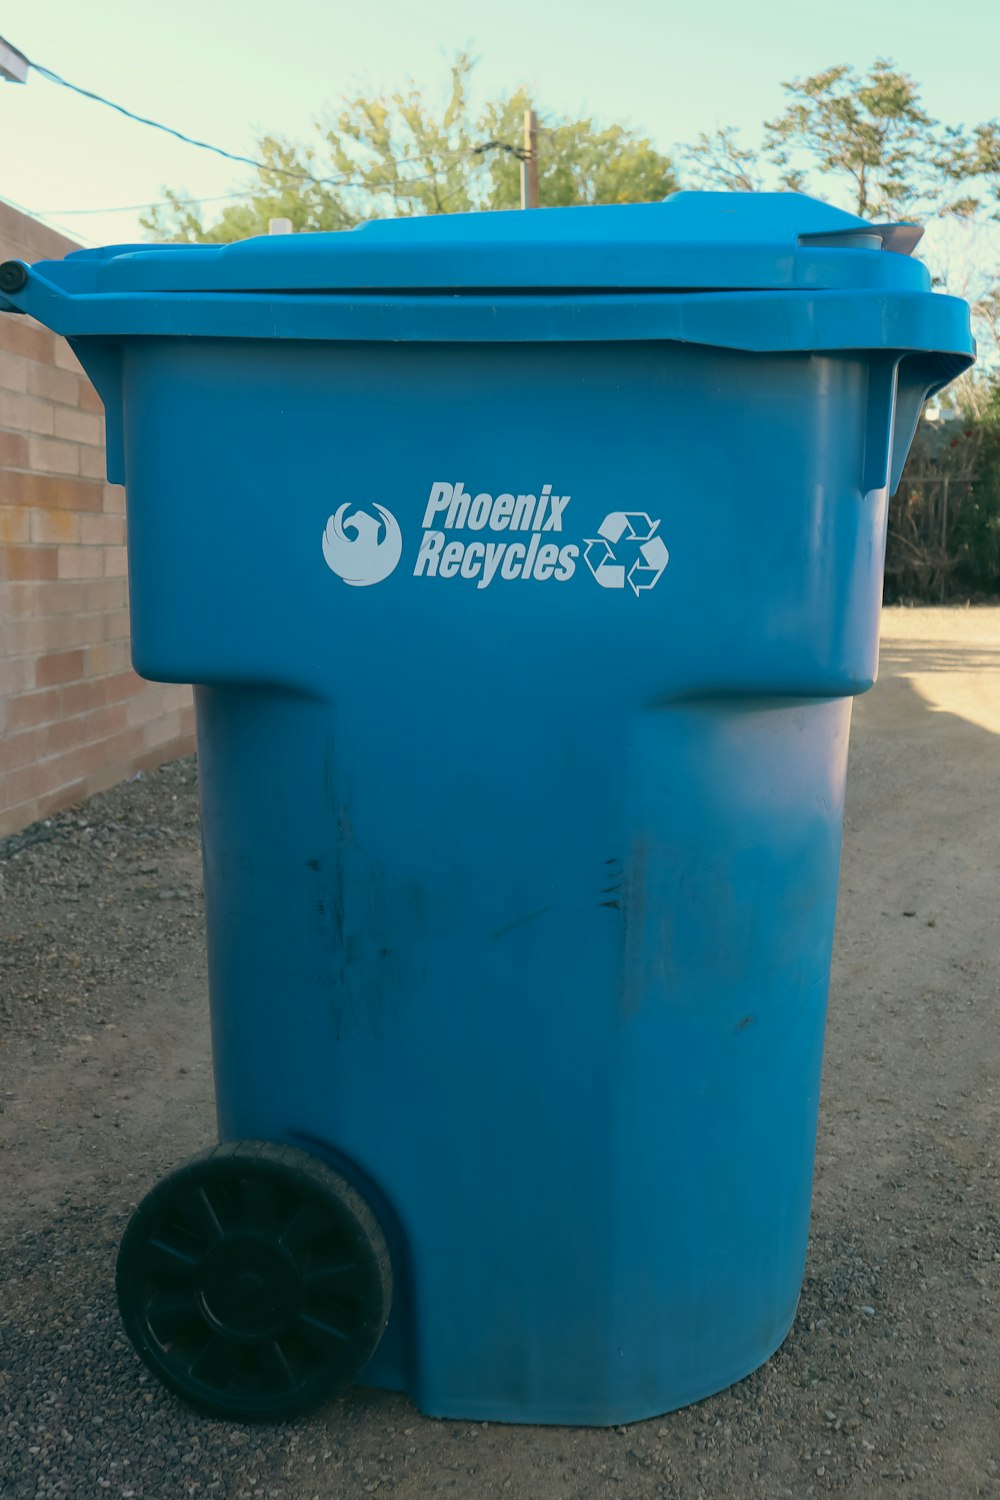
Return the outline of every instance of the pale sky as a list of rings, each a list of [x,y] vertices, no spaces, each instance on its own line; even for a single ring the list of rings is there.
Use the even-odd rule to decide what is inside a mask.
[[[301,140],[344,93],[396,87],[411,79],[432,94],[445,88],[447,61],[464,46],[480,58],[475,87],[483,97],[528,84],[540,113],[587,112],[605,122],[624,121],[642,129],[664,151],[725,123],[744,127],[749,141],[782,106],[781,81],[845,61],[864,67],[884,54],[922,83],[925,108],[943,121],[968,123],[1000,114],[1000,5],[994,0],[967,0],[958,18],[937,0],[756,0],[619,0],[613,5],[586,0],[545,5],[536,0],[506,0],[502,6],[471,6],[455,0],[357,0],[351,5],[302,0],[179,0],[160,7],[129,0],[35,0],[30,6],[0,6],[0,33],[37,62],[136,111],[230,150],[253,155],[256,132],[269,129]],[[131,122],[31,74],[27,86],[0,83],[0,195],[95,244],[142,238],[135,212],[74,213],[157,201],[165,184],[205,199],[234,192],[245,178],[242,168]]]

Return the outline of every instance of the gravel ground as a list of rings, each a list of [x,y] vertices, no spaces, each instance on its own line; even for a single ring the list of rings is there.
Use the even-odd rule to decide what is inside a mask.
[[[0,1494],[7,1500],[44,1495],[306,1500],[379,1494],[413,1500],[439,1494],[519,1500],[596,1500],[600,1497],[740,1500],[904,1493],[913,1500],[1000,1495],[1000,1224],[997,1198],[1000,956],[997,910],[1000,849],[1000,609],[887,611],[882,682],[856,709],[811,1251],[799,1317],[788,1342],[766,1367],[736,1387],[679,1414],[613,1431],[506,1427],[426,1420],[401,1396],[359,1390],[296,1425],[260,1430],[195,1418],[146,1377],[119,1330],[112,1286],[115,1247],[131,1207],[162,1172],[213,1139],[194,764],[185,761],[119,787],[0,846],[0,1163],[4,1209],[0,1240]]]

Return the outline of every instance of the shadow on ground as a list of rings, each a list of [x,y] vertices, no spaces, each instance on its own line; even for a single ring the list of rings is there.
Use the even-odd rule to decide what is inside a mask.
[[[978,707],[1000,695],[1000,650],[967,641],[888,640],[879,687],[856,707],[811,1249],[798,1320],[784,1348],[760,1371],[729,1391],[677,1414],[613,1431],[527,1428],[426,1420],[404,1397],[357,1391],[297,1425],[261,1431],[192,1416],[144,1375],[119,1329],[112,1293],[113,1257],[129,1208],[158,1176],[212,1138],[195,777],[190,764],[175,765],[54,819],[40,842],[23,842],[0,863],[2,1070],[3,1290],[0,1308],[0,1486],[5,1500],[48,1495],[306,1500],[378,1494],[412,1500],[437,1495],[542,1500],[660,1497],[676,1500],[905,1494],[911,1500],[1000,1496],[1000,1228],[997,1201],[1000,958],[996,918],[1000,857],[1000,739],[977,723],[930,703],[914,684],[959,673],[979,679]]]

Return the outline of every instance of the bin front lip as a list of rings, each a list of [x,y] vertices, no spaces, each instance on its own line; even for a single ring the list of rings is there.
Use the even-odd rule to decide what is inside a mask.
[[[955,356],[967,366],[976,356],[966,302],[937,293],[867,290],[814,292],[807,290],[698,292],[506,293],[331,294],[191,293],[66,293],[32,267],[23,288],[0,295],[0,309],[27,313],[52,330],[69,338],[165,337],[319,342],[490,343],[675,342],[759,353],[886,350]]]

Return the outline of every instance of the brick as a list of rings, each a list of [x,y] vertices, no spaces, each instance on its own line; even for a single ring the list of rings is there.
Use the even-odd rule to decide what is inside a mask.
[[[136,767],[133,761],[117,761],[111,764],[104,765],[89,773],[85,780],[86,796],[88,797],[113,787],[133,774]]]
[[[0,696],[13,696],[29,690],[34,686],[34,664],[29,657],[0,660]]]
[[[4,622],[2,634],[3,648],[8,656],[33,656],[58,644],[50,634],[57,622],[51,619],[28,616],[24,618],[9,619]]]
[[[142,728],[126,728],[95,747],[89,747],[83,754],[89,757],[91,763],[87,767],[88,771],[94,769],[97,765],[124,761],[134,757],[140,757],[146,748]],[[91,753],[96,749],[96,755]]]
[[[41,813],[41,803],[36,799],[20,801],[15,805],[10,804],[10,795],[7,788],[7,779],[0,775],[0,810],[6,806],[7,811],[0,811],[0,838],[6,837],[24,828],[46,814]]]
[[[106,513],[119,514],[124,514],[126,509],[125,494],[124,488],[119,485],[105,485],[103,495],[103,508]]]
[[[78,403],[83,381],[73,372],[59,369],[52,365],[34,362],[26,363],[27,392],[50,401],[75,407]]]
[[[126,602],[126,583],[124,579],[101,579],[87,580],[81,584],[81,609],[88,612],[98,612],[110,609],[120,609]]]
[[[123,640],[112,642],[103,642],[90,646],[86,649],[84,659],[86,676],[90,677],[103,676],[124,671],[130,664],[129,644]]]
[[[0,325],[0,348],[36,361],[52,363],[55,356],[55,337],[50,331],[23,317],[4,316]]]
[[[89,381],[85,380],[80,384],[79,399],[79,405],[81,409],[103,415],[105,410],[104,405],[94,386]]]
[[[80,473],[80,452],[78,444],[32,435],[29,439],[29,467],[36,471],[75,476]]]
[[[103,566],[105,577],[123,577],[127,575],[128,568],[127,559],[127,549],[123,546],[107,547],[103,553]]]
[[[59,585],[51,581],[27,580],[0,583],[0,617],[5,623],[27,617],[46,616],[54,612],[53,591],[58,591]]]
[[[10,392],[24,392],[28,390],[28,362],[21,356],[0,348],[0,388]]]
[[[84,652],[80,649],[52,654],[39,658],[35,666],[35,679],[37,686],[41,687],[78,680],[83,676],[84,662]]]
[[[65,339],[58,337],[55,342],[54,355],[54,362],[59,368],[75,372],[81,375],[85,374],[81,364]]]
[[[123,705],[100,706],[92,711],[73,717],[62,718],[47,726],[44,732],[44,754],[55,755],[78,748],[97,746],[125,727],[125,710]],[[98,763],[91,757],[87,757],[91,765]]]
[[[77,443],[86,443],[94,446],[103,445],[104,439],[104,424],[100,417],[94,414],[68,407],[55,407],[54,412],[54,432],[57,437]]]
[[[162,714],[163,707],[156,685],[142,684],[145,690],[135,695],[127,705],[127,722],[131,725],[145,725]]]
[[[161,714],[146,724],[143,731],[147,747],[160,746],[179,737],[181,730],[181,715],[178,710],[167,714]]]
[[[26,543],[29,539],[29,519],[30,513],[21,508],[0,507],[0,544],[19,544]]]
[[[88,515],[80,518],[80,541],[85,545],[121,546],[124,541],[125,522],[122,516],[102,514]]]
[[[193,736],[181,734],[135,757],[135,768],[139,770],[156,769],[184,755],[189,754],[194,749]]]
[[[102,576],[102,555],[97,549],[74,546],[61,546],[57,549],[58,565],[58,578],[63,579],[88,579]]]
[[[6,470],[0,470],[0,504],[15,504],[76,510],[101,511],[104,486],[88,480]]]
[[[80,460],[81,474],[88,478],[99,480],[103,482],[106,478],[106,471],[107,467],[106,456],[103,446],[99,447],[81,446],[80,451]]]
[[[0,202],[0,238],[4,243],[3,253],[5,258],[14,258],[8,247],[8,242],[15,238],[19,233],[24,220],[25,216],[11,205]]]
[[[98,613],[85,614],[75,611],[52,617],[44,622],[46,629],[45,647],[49,649],[67,649],[77,646],[93,644],[104,639],[102,614]]]
[[[130,616],[127,608],[119,610],[108,610],[102,615],[103,631],[103,640],[128,639],[130,632]]]
[[[94,678],[70,684],[60,690],[59,713],[67,718],[84,713],[105,705],[107,701],[107,678]]]
[[[7,613],[14,617],[53,617],[79,611],[83,605],[82,584],[55,580],[39,581],[24,581],[5,585],[10,592],[7,604]]]
[[[79,244],[34,218],[22,215],[22,224],[17,234],[27,254],[23,258],[33,261],[41,260],[62,259],[68,252],[80,248]]]
[[[6,734],[0,744],[0,773],[8,774],[41,760],[47,752],[47,744],[52,725],[47,723],[38,727],[18,733]]]
[[[8,702],[8,725],[10,730],[31,728],[48,722],[60,712],[60,699],[64,689],[54,687],[11,697]]]
[[[57,555],[54,549],[43,547],[6,547],[0,555],[0,577],[5,577],[11,580],[42,580],[55,579],[57,575]]]
[[[81,518],[73,512],[54,510],[33,510],[23,514],[30,515],[30,528],[31,540],[36,543],[59,544],[70,544],[80,541]]]
[[[10,804],[16,804],[40,797],[62,785],[69,779],[67,766],[54,759],[50,759],[13,771],[3,778],[5,797]]]
[[[173,709],[188,710],[192,705],[192,688],[185,684],[169,684],[161,687],[162,704],[165,711]]]
[[[54,429],[54,408],[48,403],[26,395],[0,390],[0,427],[52,436]]]
[[[38,800],[36,818],[45,818],[54,812],[63,810],[80,802],[91,793],[86,779],[80,779],[61,787]]]
[[[118,732],[126,728],[126,706],[122,703],[106,705],[84,720],[86,732],[96,743],[112,737]]]
[[[147,686],[130,668],[100,679],[103,685],[107,702],[124,701],[145,693]],[[126,642],[126,654],[128,654],[128,646]]]
[[[0,468],[22,468],[27,467],[28,457],[28,446],[26,436],[16,432],[0,431]]]

